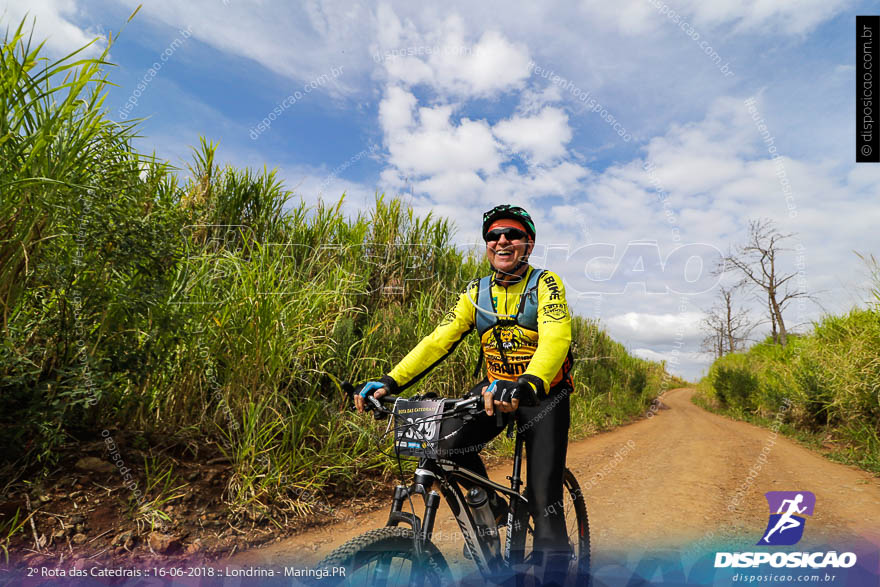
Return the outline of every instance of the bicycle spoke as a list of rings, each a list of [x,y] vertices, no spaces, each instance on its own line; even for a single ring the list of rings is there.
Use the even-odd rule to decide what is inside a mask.
[[[391,558],[392,555],[384,554],[376,558],[376,565],[373,571],[369,584],[378,587],[385,587],[388,583],[389,570]]]
[[[411,563],[411,568],[409,576],[409,587],[421,587],[427,584],[424,566],[417,563],[414,559]]]
[[[361,569],[360,575],[367,579],[364,584],[380,587],[390,587],[407,584],[413,587],[421,587],[431,584],[423,568],[408,557],[397,556],[393,553],[384,553],[376,556],[371,565]]]

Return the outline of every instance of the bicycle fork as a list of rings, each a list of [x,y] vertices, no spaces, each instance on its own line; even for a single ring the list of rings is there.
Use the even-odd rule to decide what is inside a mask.
[[[410,525],[413,530],[417,552],[420,556],[424,542],[431,539],[437,510],[440,502],[440,494],[431,488],[436,477],[430,470],[418,468],[416,472],[414,482],[410,487],[403,485],[396,485],[390,513],[386,526],[397,526],[402,522]],[[413,512],[402,512],[404,502],[414,494],[423,496],[425,503],[424,519],[422,520]]]
[[[396,486],[388,519],[387,526],[398,526],[401,522],[411,526],[417,539],[415,543],[420,553],[426,540],[431,540],[440,496],[437,491],[432,489],[434,482],[440,479],[431,470],[424,468],[417,468],[413,484],[408,487],[403,485]],[[493,556],[492,549],[478,535],[480,531],[461,493],[454,484],[441,481],[441,490],[458,524],[469,551],[476,556],[472,557],[482,574],[491,574],[498,571],[504,566],[498,556]],[[425,513],[423,522],[415,513],[402,511],[405,502],[414,494],[425,496]],[[456,465],[449,463],[453,469],[457,469]]]

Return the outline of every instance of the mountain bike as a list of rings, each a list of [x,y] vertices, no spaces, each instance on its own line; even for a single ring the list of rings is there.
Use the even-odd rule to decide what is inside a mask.
[[[410,485],[396,485],[386,527],[371,530],[343,544],[321,561],[317,568],[325,571],[320,584],[441,586],[451,584],[453,580],[447,561],[432,540],[435,518],[442,494],[458,524],[465,546],[465,555],[473,561],[484,579],[496,583],[508,582],[513,578],[518,585],[526,585],[533,530],[528,509],[528,488],[522,489],[521,470],[524,440],[516,433],[510,488],[506,487],[446,459],[440,423],[446,419],[459,418],[468,421],[484,410],[483,399],[479,396],[466,399],[408,399],[387,395],[380,398],[369,396],[367,404],[377,419],[393,415],[385,434],[393,432],[395,457],[415,457],[419,459]],[[590,557],[589,527],[586,504],[574,474],[566,468],[564,476],[563,509],[567,523],[571,553],[567,585],[585,585],[589,583]],[[488,497],[493,491],[503,496],[507,505],[507,522],[498,526],[489,506]],[[425,507],[420,517],[414,512],[413,495],[422,495]],[[512,418],[507,429],[508,438],[514,436],[514,423]],[[355,388],[346,382],[342,387],[350,397]],[[463,480],[470,489],[462,488]],[[403,511],[406,503],[411,511]]]

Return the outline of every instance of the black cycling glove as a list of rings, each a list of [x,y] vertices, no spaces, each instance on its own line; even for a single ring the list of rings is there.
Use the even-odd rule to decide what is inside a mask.
[[[511,403],[513,399],[519,399],[519,406],[536,406],[538,402],[536,393],[532,386],[527,382],[523,381],[512,382],[503,380],[494,380],[487,391],[493,394],[495,400],[503,402]]]

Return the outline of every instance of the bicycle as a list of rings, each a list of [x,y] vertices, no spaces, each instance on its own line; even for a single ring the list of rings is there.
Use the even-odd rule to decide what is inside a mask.
[[[326,570],[322,584],[380,585],[448,585],[453,581],[449,567],[443,555],[431,540],[441,493],[449,505],[464,538],[466,555],[474,562],[483,578],[496,583],[506,582],[514,575],[518,584],[525,582],[526,558],[533,530],[529,523],[528,492],[520,478],[524,440],[516,434],[510,487],[506,487],[443,458],[440,422],[450,418],[472,418],[484,410],[482,397],[463,399],[408,399],[387,395],[379,399],[369,395],[367,404],[377,419],[393,415],[394,448],[397,456],[419,457],[411,486],[397,485],[394,491],[388,520],[385,527],[369,531],[343,544],[322,560],[317,568]],[[585,501],[574,474],[567,468],[564,475],[563,505],[569,528],[569,545],[572,551],[567,584],[584,585],[589,583],[590,557],[589,526]],[[506,497],[508,507],[507,522],[499,528],[490,509],[487,497],[493,490]],[[424,500],[423,517],[416,516],[412,495],[421,495]],[[343,388],[349,396],[354,392],[354,387],[345,381]],[[466,479],[472,487],[464,494],[460,482]],[[512,419],[507,429],[508,438],[513,437],[514,423]],[[407,500],[412,507],[412,512],[402,511]],[[501,530],[505,530],[505,541],[501,543]],[[433,488],[439,486],[440,494]]]

